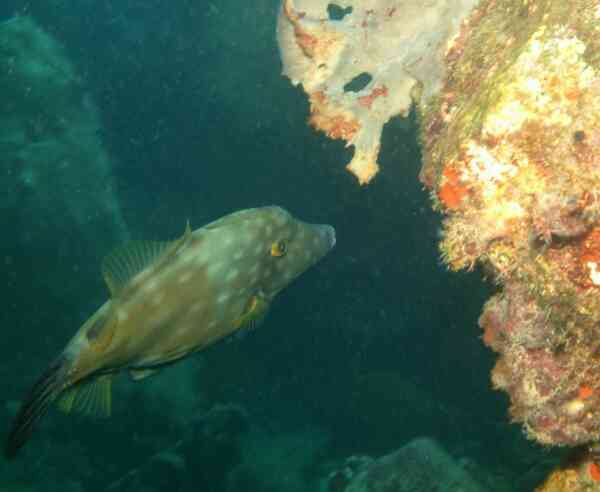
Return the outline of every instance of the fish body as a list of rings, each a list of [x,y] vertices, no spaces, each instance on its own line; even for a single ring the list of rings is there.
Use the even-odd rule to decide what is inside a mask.
[[[303,223],[280,207],[271,206],[235,212],[192,232],[188,227],[182,237],[172,242],[133,242],[118,249],[104,260],[102,271],[112,296],[79,329],[64,350],[32,389],[17,416],[6,445],[5,454],[12,458],[28,438],[36,421],[45,413],[51,402],[57,399],[64,410],[78,409],[103,414],[110,414],[110,379],[119,371],[127,369],[134,380],[142,379],[165,365],[177,361],[261,320],[275,296],[293,280],[329,252],[335,243],[335,231],[331,226]]]

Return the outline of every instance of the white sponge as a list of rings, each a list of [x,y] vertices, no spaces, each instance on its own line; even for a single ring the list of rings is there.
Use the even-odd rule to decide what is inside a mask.
[[[283,73],[296,85],[301,83],[311,102],[311,124],[333,138],[341,138],[355,147],[354,156],[348,167],[362,185],[368,183],[378,171],[377,159],[383,125],[394,115],[407,116],[413,103],[422,98],[426,100],[440,88],[444,75],[443,57],[449,43],[458,32],[461,21],[472,9],[478,0],[344,0],[334,4],[328,0],[283,0],[278,21],[278,39],[283,65]],[[352,85],[364,77],[368,83],[354,91]]]

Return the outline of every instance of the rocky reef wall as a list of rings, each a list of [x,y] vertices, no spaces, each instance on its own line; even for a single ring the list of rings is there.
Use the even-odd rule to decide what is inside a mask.
[[[600,258],[598,185],[600,176],[600,160],[596,151],[600,135],[598,112],[600,104],[600,81],[597,55],[599,8],[598,2],[561,2],[483,1],[471,15],[446,54],[448,76],[437,98],[423,109],[422,134],[424,158],[421,180],[431,189],[435,205],[446,214],[441,250],[444,260],[452,270],[469,269],[480,263],[503,289],[487,303],[480,319],[484,342],[500,355],[492,376],[494,386],[510,394],[512,419],[523,424],[530,437],[546,445],[579,445],[600,439],[600,394],[598,366],[600,318],[598,262]]]
[[[17,16],[0,24],[0,189],[0,210],[2,215],[3,235],[1,262],[3,266],[4,288],[1,292],[5,308],[0,316],[0,320],[6,328],[0,356],[9,362],[0,372],[5,381],[10,381],[4,396],[8,402],[19,396],[22,383],[16,384],[15,374],[30,374],[47,362],[47,352],[53,352],[85,315],[72,306],[93,306],[100,300],[95,297],[105,289],[101,284],[100,259],[114,246],[129,236],[122,216],[113,171],[113,161],[104,145],[100,113],[79,71],[70,60],[66,48],[29,16]]]
[[[311,100],[311,123],[331,136],[356,145],[357,153],[349,169],[355,173],[354,161],[360,153],[359,136],[370,124],[377,105],[387,109],[386,118],[405,114],[413,101],[418,103],[423,154],[421,181],[431,193],[434,207],[445,215],[440,250],[450,270],[482,268],[500,289],[486,304],[480,319],[484,343],[499,354],[492,376],[493,386],[509,394],[511,420],[522,424],[528,436],[541,444],[557,446],[589,445],[600,440],[600,195],[600,156],[597,151],[600,140],[600,1],[559,2],[548,0],[483,0],[476,5],[429,2],[419,8],[407,1],[398,12],[382,1],[358,8],[351,2],[340,2],[344,18],[334,22],[315,10],[314,2],[296,2],[306,6],[306,11],[284,0],[281,17],[296,48],[283,56],[285,73],[296,83],[302,83]],[[347,31],[360,32],[365,59],[378,60],[377,68],[368,67],[369,73],[386,73],[389,79],[377,86],[377,76],[359,92],[353,104],[362,108],[355,112],[347,102],[352,96],[328,75],[351,60]],[[396,46],[393,53],[401,53],[402,40],[417,51],[391,62],[368,56],[376,46]],[[445,34],[420,46],[428,28],[445,25],[449,14],[457,28],[442,30]],[[362,184],[370,180],[378,168],[370,167],[375,171],[358,177]],[[414,70],[426,61],[435,70]],[[390,74],[390,65],[404,68]],[[405,105],[397,104],[401,93]]]
[[[18,16],[0,24],[0,84],[3,89],[0,95],[0,152],[3,171],[0,182],[4,191],[0,197],[0,208],[4,211],[9,227],[5,232],[33,251],[40,249],[47,253],[61,247],[63,255],[68,254],[69,246],[76,242],[89,246],[107,240],[112,242],[126,238],[126,228],[121,215],[112,174],[112,163],[101,139],[101,124],[99,112],[82,78],[68,58],[62,45],[42,29],[30,17]]]

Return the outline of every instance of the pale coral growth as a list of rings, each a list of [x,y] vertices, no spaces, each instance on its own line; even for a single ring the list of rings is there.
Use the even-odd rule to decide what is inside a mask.
[[[473,141],[468,141],[465,145],[465,151],[467,162],[464,172],[464,178],[468,181],[474,181],[482,186],[482,193],[485,198],[495,198],[500,185],[506,182],[517,174],[518,169],[516,165],[507,159],[497,156],[484,146],[482,146]]]
[[[586,219],[586,214],[582,213],[584,204],[578,198],[583,195],[583,190],[578,190],[572,187],[568,193],[563,190],[548,190],[544,195],[540,194],[537,198],[536,206],[532,213],[532,220],[535,233],[541,237],[545,238],[546,242],[550,242],[553,236],[560,238],[571,238],[579,236],[585,233],[589,226]]]
[[[598,286],[600,286],[600,271],[598,271],[598,266],[596,262],[592,262],[590,261],[586,263],[586,265],[590,271],[589,277],[593,285]]]
[[[301,84],[311,100],[311,124],[332,138],[340,138],[355,147],[355,154],[347,169],[355,175],[361,184],[367,184],[379,170],[378,159],[382,129],[386,122],[396,115],[407,116],[413,103],[422,99],[426,102],[439,90],[444,74],[442,59],[451,41],[456,38],[461,19],[473,8],[476,0],[434,0],[427,2],[416,0],[403,1],[401,5],[391,0],[348,0],[343,3],[345,15],[337,20],[328,14],[329,0],[284,0],[278,20],[278,38],[283,64],[283,72],[295,85]],[[352,82],[362,75],[368,75],[371,79],[362,87],[352,90]]]
[[[503,86],[500,97],[494,109],[488,113],[483,130],[490,135],[501,136],[520,131],[524,123],[530,119],[539,119],[543,116],[544,125],[548,126],[552,125],[567,126],[572,124],[573,106],[577,105],[579,93],[598,82],[595,70],[583,60],[585,44],[566,29],[559,29],[549,41],[542,43],[542,38],[547,29],[542,26],[532,37],[507,76],[512,82]],[[542,62],[544,69],[539,70]]]

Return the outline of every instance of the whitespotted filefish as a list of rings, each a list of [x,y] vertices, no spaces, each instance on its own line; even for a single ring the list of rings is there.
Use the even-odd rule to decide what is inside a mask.
[[[263,318],[275,296],[293,280],[328,253],[335,245],[335,232],[332,226],[303,223],[280,207],[272,206],[235,212],[192,232],[188,226],[183,236],[172,242],[134,241],[116,250],[103,261],[102,269],[111,297],[83,325],[35,385],[19,410],[6,444],[5,455],[12,458],[30,436],[34,426],[55,399],[64,411],[78,410],[101,415],[111,415],[111,381],[117,372],[127,370],[134,380],[142,379],[167,365],[205,348],[235,332],[253,325]]]

